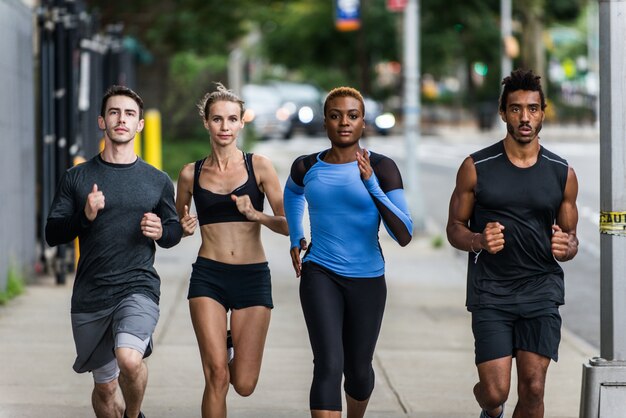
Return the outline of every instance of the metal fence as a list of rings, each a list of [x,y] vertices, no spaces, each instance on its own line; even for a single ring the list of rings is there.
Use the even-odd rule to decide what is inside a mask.
[[[28,278],[33,277],[37,266],[57,276],[57,283],[64,283],[66,274],[73,268],[73,245],[62,245],[53,250],[47,247],[44,238],[44,228],[50,204],[60,177],[73,163],[74,157],[90,158],[98,152],[101,133],[96,125],[102,93],[112,84],[122,84],[135,88],[135,52],[126,44],[120,24],[101,28],[98,17],[87,10],[86,2],[79,0],[42,0],[36,8],[29,7],[19,0],[0,0],[0,136],[0,292],[5,291],[10,270]]]
[[[101,29],[98,16],[89,12],[85,1],[75,0],[42,0],[36,11],[39,59],[38,83],[40,92],[37,112],[40,129],[37,134],[39,175],[37,179],[39,210],[37,217],[42,263],[47,272],[55,275],[59,284],[65,283],[65,275],[74,269],[74,247],[70,244],[57,246],[52,253],[45,243],[43,231],[56,186],[66,169],[72,166],[76,157],[88,159],[99,152],[99,144],[102,134],[97,125],[101,96],[111,84],[122,84],[134,88],[134,54],[125,44],[121,25],[111,25]]]
[[[0,90],[0,261],[0,292],[5,291],[10,268],[27,277],[32,276],[36,260],[36,225],[34,221],[36,210],[35,188],[36,180],[35,123],[33,36],[32,11],[19,0],[0,0]]]

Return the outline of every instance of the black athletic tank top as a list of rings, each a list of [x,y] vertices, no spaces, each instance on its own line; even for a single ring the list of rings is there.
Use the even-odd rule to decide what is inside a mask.
[[[248,219],[238,211],[236,204],[231,198],[232,194],[239,196],[248,195],[255,209],[262,212],[264,205],[264,195],[260,190],[257,184],[252,163],[252,153],[244,153],[244,159],[248,176],[246,182],[228,194],[216,194],[199,186],[199,177],[204,163],[206,159],[199,160],[195,162],[195,166],[193,192],[193,197],[200,225],[225,222],[248,222]]]
[[[562,202],[568,173],[568,162],[541,146],[536,164],[527,168],[518,168],[506,156],[503,140],[472,155],[477,175],[477,183],[475,191],[475,205],[470,221],[470,230],[481,233],[487,223],[497,221],[504,226],[505,249],[495,254],[482,251],[478,257],[470,251],[468,262],[467,307],[490,304],[510,304],[549,301],[559,304],[564,304],[563,271],[551,253],[552,226],[555,222]]]

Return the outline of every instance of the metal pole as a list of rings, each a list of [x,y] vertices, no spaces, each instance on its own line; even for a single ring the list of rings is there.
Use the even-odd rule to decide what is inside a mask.
[[[626,120],[624,116],[626,109],[626,83],[624,83],[626,63],[624,52],[626,45],[626,22],[620,17],[626,15],[626,2],[602,0],[600,14],[601,23],[600,27],[601,61],[600,84],[601,112],[600,137],[601,179],[600,183],[601,211],[626,211],[626,181],[624,168],[626,132]],[[626,232],[620,236],[605,234],[601,235],[601,316],[601,356],[608,360],[626,360],[626,290],[626,258]]]
[[[588,92],[595,97],[594,103],[595,117],[595,126],[599,128],[599,113],[600,109],[599,104],[599,81],[599,27],[598,4],[595,2],[589,2],[587,9],[587,33],[588,66],[589,76],[593,81],[593,89]]]
[[[626,203],[626,172],[623,162],[626,158],[626,120],[624,116],[626,109],[626,56],[624,52],[626,45],[626,23],[623,18],[626,13],[626,0],[599,0],[600,6],[600,95],[600,175],[601,245],[601,358],[594,358],[583,366],[583,380],[580,416],[584,418],[607,418],[623,416],[626,399],[626,303],[626,260],[623,256],[626,252]]]
[[[512,58],[507,55],[505,48],[505,43],[512,35],[512,0],[501,0],[500,4],[501,10],[501,17],[500,21],[501,27],[501,47],[502,51],[501,58],[501,66],[502,78],[509,76],[512,70]]]
[[[405,157],[407,193],[409,206],[411,211],[415,232],[421,232],[425,231],[425,216],[419,177],[419,161],[417,149],[420,133],[420,81],[419,46],[420,42],[419,35],[419,0],[408,0],[404,13],[404,91],[404,129],[406,157]]]
[[[54,101],[52,91],[54,83],[54,51],[53,34],[54,26],[49,1],[44,1],[39,11],[40,15],[39,29],[40,49],[40,104],[41,126],[40,138],[41,144],[41,172],[39,180],[40,184],[40,230],[42,262],[47,266],[46,257],[45,224],[56,185],[55,156],[54,107]]]

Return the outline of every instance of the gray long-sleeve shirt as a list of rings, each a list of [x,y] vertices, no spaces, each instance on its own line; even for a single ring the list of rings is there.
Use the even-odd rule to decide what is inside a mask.
[[[132,293],[145,294],[158,304],[160,293],[160,279],[153,265],[156,247],[153,240],[143,235],[139,224],[145,213],[151,212],[160,217],[163,228],[163,236],[157,242],[163,249],[177,245],[183,234],[175,208],[173,184],[167,175],[139,158],[132,164],[113,164],[104,162],[99,155],[85,163],[68,169],[60,181],[48,216],[45,233],[48,244],[52,246],[69,242],[78,236],[80,247],[80,256],[72,296],[72,313],[97,311],[113,306]],[[95,183],[105,196],[105,206],[91,223],[84,214],[85,203]]]

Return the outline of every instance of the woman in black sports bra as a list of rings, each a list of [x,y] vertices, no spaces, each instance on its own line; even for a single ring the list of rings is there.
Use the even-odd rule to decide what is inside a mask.
[[[202,417],[226,417],[226,396],[230,383],[241,396],[248,396],[254,391],[260,371],[262,357],[272,307],[270,272],[260,237],[262,224],[279,234],[288,235],[288,228],[284,214],[282,191],[276,172],[268,158],[260,155],[244,153],[237,146],[237,136],[243,125],[244,105],[237,96],[218,82],[216,91],[205,95],[199,106],[204,125],[209,133],[212,152],[206,158],[185,165],[180,172],[177,188],[176,206],[185,236],[192,235],[199,222],[202,241],[197,260],[193,265],[188,295],[191,317],[199,346],[205,380],[205,386],[202,403]],[[263,203],[266,196],[274,215],[263,213]],[[189,214],[189,208],[193,196],[197,215]],[[230,330],[227,335],[229,309],[230,313]]]

